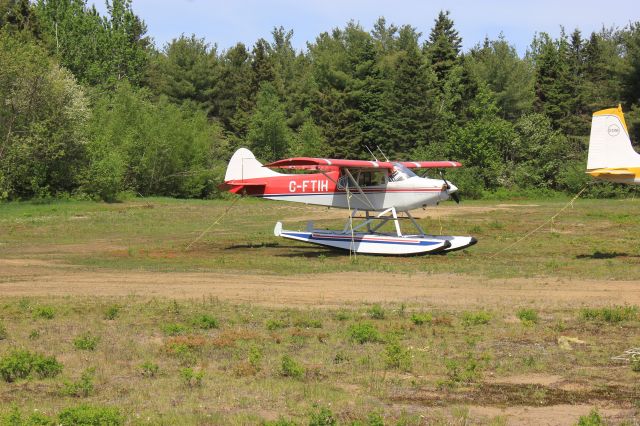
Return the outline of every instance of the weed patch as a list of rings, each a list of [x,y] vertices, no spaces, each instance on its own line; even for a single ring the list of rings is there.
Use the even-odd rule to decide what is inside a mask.
[[[337,419],[329,408],[325,407],[317,407],[310,413],[308,425],[311,426],[333,426],[337,425]]]
[[[170,336],[175,336],[185,334],[188,330],[188,329],[185,325],[177,323],[170,323],[162,326],[162,330],[165,335]]]
[[[194,319],[193,322],[194,326],[204,330],[215,329],[219,328],[219,323],[217,319],[207,314],[203,314]]]
[[[364,322],[365,323],[360,323],[352,324],[349,328],[348,332],[350,339],[362,344],[369,342],[378,342],[382,341],[382,337],[380,333],[376,327],[372,324]]]
[[[144,363],[140,365],[140,367],[141,373],[143,377],[152,378],[157,376],[159,372],[159,365],[150,361],[145,361]]]
[[[430,324],[433,320],[433,318],[431,314],[427,313],[413,313],[410,318],[413,324],[417,325]]]
[[[96,348],[100,340],[100,338],[91,334],[89,331],[78,336],[73,340],[73,344],[75,348],[79,350],[94,351]]]
[[[93,379],[94,379],[95,369],[93,368],[89,368],[84,371],[81,376],[77,381],[72,382],[64,381],[63,387],[61,393],[66,396],[81,397],[87,397],[93,392],[94,388]]]
[[[104,318],[108,320],[115,320],[118,316],[120,312],[120,307],[116,305],[110,305],[105,311]]]
[[[184,385],[190,388],[201,387],[205,373],[203,370],[197,371],[191,368],[184,368],[180,370],[180,376]]]
[[[383,308],[378,304],[374,304],[368,311],[369,315],[372,319],[381,320],[385,318],[385,312]]]
[[[490,313],[486,311],[477,311],[475,312],[464,312],[462,316],[462,321],[465,326],[469,326],[484,325],[489,323],[492,317]]]
[[[283,320],[274,319],[270,319],[266,321],[265,325],[267,329],[271,331],[285,328],[289,326],[288,322],[283,321]]]
[[[0,340],[4,340],[8,338],[8,334],[7,330],[5,326],[1,321],[0,323]]]
[[[55,311],[53,307],[47,306],[41,306],[36,308],[34,312],[34,316],[37,318],[47,319],[49,320],[54,318],[55,316]]]
[[[607,424],[603,420],[598,411],[594,407],[588,415],[580,416],[578,421],[577,426],[603,426]]]
[[[304,368],[296,361],[292,357],[288,356],[290,355],[284,354],[281,360],[281,368],[280,372],[282,376],[294,378],[299,379],[303,377],[304,373]]]
[[[294,321],[293,325],[297,327],[304,328],[322,328],[322,321],[318,319],[304,317],[302,318],[298,318]]]
[[[581,308],[580,315],[582,319],[590,321],[602,321],[610,323],[618,323],[624,321],[636,320],[638,317],[638,307],[634,305],[628,306],[614,306],[609,307],[597,308]]]
[[[537,311],[533,309],[529,308],[521,308],[516,313],[517,318],[519,318],[524,325],[533,325],[538,323],[539,319]]]
[[[385,364],[387,368],[392,369],[399,369],[405,371],[410,371],[412,364],[412,360],[410,351],[400,345],[399,342],[392,342],[386,345],[385,352]]]
[[[479,362],[469,354],[465,359],[459,360],[449,359],[445,360],[445,364],[447,375],[447,380],[443,384],[451,386],[454,386],[461,383],[470,383],[476,381],[480,376],[481,368]]]
[[[116,407],[108,407],[85,405],[79,405],[81,406],[64,409],[58,415],[59,424],[64,425],[89,425],[112,426],[119,426],[124,424],[124,418]]]

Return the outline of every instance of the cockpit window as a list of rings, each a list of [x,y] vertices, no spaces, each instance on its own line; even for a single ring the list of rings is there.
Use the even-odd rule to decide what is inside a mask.
[[[389,181],[396,182],[403,181],[408,179],[417,175],[410,170],[410,169],[403,165],[399,163],[393,163],[393,169],[389,176]]]

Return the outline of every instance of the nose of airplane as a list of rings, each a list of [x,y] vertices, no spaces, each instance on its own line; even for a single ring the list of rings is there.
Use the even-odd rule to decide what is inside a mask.
[[[455,185],[448,181],[444,180],[443,179],[443,184],[446,188],[446,194],[449,196],[447,197],[453,199],[456,203],[460,203],[460,199],[458,193],[457,194],[458,189]]]

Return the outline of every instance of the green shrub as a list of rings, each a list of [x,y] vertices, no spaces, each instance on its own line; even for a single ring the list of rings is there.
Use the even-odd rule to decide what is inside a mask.
[[[273,330],[285,328],[289,325],[287,323],[281,320],[275,319],[270,319],[266,321],[265,325],[268,331],[269,330]]]
[[[184,384],[188,387],[192,388],[193,387],[201,387],[205,372],[201,370],[202,371],[196,371],[191,368],[184,368],[180,370],[180,375]]]
[[[171,323],[163,325],[162,330],[163,331],[165,335],[170,336],[182,335],[182,334],[186,333],[188,329],[185,325],[177,323]]]
[[[361,323],[352,324],[349,328],[348,332],[351,339],[361,344],[369,342],[379,342],[383,340],[377,328],[373,325],[365,322]]]
[[[304,368],[297,362],[292,358],[286,354],[282,356],[281,365],[281,375],[285,377],[297,378],[301,378],[304,374]]]
[[[173,355],[178,359],[180,364],[184,366],[192,366],[196,364],[197,360],[197,356],[192,347],[185,343],[173,343],[170,347],[169,351]]]
[[[339,321],[345,321],[349,319],[350,318],[350,314],[348,312],[344,311],[340,311],[336,313],[335,314],[335,319]]]
[[[309,426],[333,426],[337,425],[337,421],[330,409],[326,407],[319,407],[314,410],[310,413]]]
[[[40,331],[36,329],[35,329],[31,331],[28,337],[31,340],[35,340],[39,338],[40,336]]]
[[[53,419],[42,414],[37,412],[32,413],[27,419],[23,419],[22,414],[18,406],[14,405],[9,413],[5,416],[0,416],[0,424],[10,426],[19,426],[23,425],[34,426],[57,426],[57,423]]]
[[[610,307],[596,308],[585,308],[581,309],[580,314],[583,319],[587,320],[602,321],[610,323],[616,323],[625,321],[638,319],[638,307],[634,305],[619,306],[615,305]]]
[[[367,420],[366,425],[369,426],[384,426],[384,420],[381,414],[377,412],[372,412],[367,416]]]
[[[537,324],[539,319],[537,312],[533,309],[529,308],[521,308],[516,312],[516,316],[520,319],[522,323],[526,325]]]
[[[156,364],[150,361],[145,361],[140,367],[142,371],[141,374],[145,377],[154,377],[158,374],[159,370],[159,366]]]
[[[39,318],[48,319],[53,319],[55,315],[55,311],[53,307],[45,306],[41,306],[37,308],[36,308],[34,312],[35,317]]]
[[[118,426],[124,424],[124,419],[117,408],[111,407],[92,406],[83,404],[79,406],[65,409],[60,412],[58,416],[59,424],[63,426]]]
[[[261,426],[295,426],[299,425],[294,421],[292,420],[288,420],[282,417],[280,417],[276,420],[272,421],[262,421]]]
[[[263,356],[262,352],[260,348],[256,346],[252,346],[249,351],[248,357],[248,361],[253,368],[257,371],[259,371]]]
[[[56,377],[62,370],[62,365],[52,356],[48,357],[40,354],[34,353],[24,350],[15,350],[0,360],[0,376],[7,382],[13,382],[19,379],[27,378],[33,373],[40,378]]]
[[[589,414],[584,416],[580,416],[578,421],[577,426],[603,426],[606,424],[601,417],[597,409],[593,408]]]
[[[385,312],[382,307],[378,304],[374,304],[369,310],[369,314],[372,319],[378,319],[380,320],[385,318]]]
[[[105,319],[109,320],[113,320],[117,318],[120,312],[120,307],[116,305],[112,305],[107,308],[104,315]]]
[[[433,319],[432,315],[428,313],[415,313],[411,315],[411,321],[416,325],[422,325],[426,323],[431,323]]]
[[[8,334],[6,328],[2,322],[0,322],[0,340],[4,340],[8,338]]]
[[[40,378],[49,378],[57,376],[61,372],[63,367],[61,363],[58,362],[54,356],[45,356],[37,354],[34,354],[33,363],[33,372],[35,372],[36,376]]]
[[[74,347],[79,350],[86,350],[91,351],[95,350],[100,340],[100,338],[91,334],[90,332],[86,332],[74,338],[73,343]]]
[[[201,329],[206,330],[213,329],[217,329],[219,326],[218,320],[208,314],[204,314],[197,317],[194,321],[194,325]]]
[[[27,420],[26,425],[31,426],[57,426],[57,422],[53,419],[41,413],[36,412],[31,414]]]
[[[491,313],[484,311],[479,311],[475,312],[464,312],[462,318],[463,323],[465,326],[480,325],[488,324],[491,319]]]
[[[304,328],[322,328],[322,321],[318,319],[309,318],[303,317],[304,318],[299,318],[294,321],[294,326]]]
[[[465,359],[460,361],[452,359],[445,360],[445,366],[447,371],[448,385],[455,385],[461,383],[467,383],[475,381],[480,375],[480,363],[470,355]]]
[[[411,368],[412,361],[410,352],[406,349],[401,346],[398,342],[392,342],[386,345],[385,352],[385,364],[387,368],[394,369],[400,369],[408,372]]]
[[[640,372],[640,357],[636,357],[631,359],[631,368],[633,372]]]
[[[348,361],[349,359],[348,355],[343,352],[340,351],[336,353],[333,360],[334,364],[339,364],[343,362]]]
[[[62,390],[62,394],[67,396],[82,397],[87,397],[93,392],[94,388],[93,382],[95,370],[94,368],[89,368],[84,371],[81,376],[77,381],[73,382],[64,381]]]

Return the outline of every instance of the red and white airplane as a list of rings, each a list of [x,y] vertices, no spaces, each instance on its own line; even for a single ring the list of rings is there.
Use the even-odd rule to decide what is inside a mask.
[[[466,248],[478,242],[475,238],[468,236],[439,236],[426,234],[408,211],[435,205],[442,201],[452,199],[458,201],[457,188],[449,181],[418,176],[410,169],[446,168],[461,167],[460,163],[449,161],[398,162],[312,158],[303,157],[280,160],[263,166],[248,149],[240,148],[234,154],[229,162],[223,187],[231,192],[274,200],[294,202],[352,210],[344,229],[334,231],[314,229],[311,221],[305,231],[295,231],[283,230],[281,222],[276,223],[274,235],[290,239],[368,254],[408,255],[444,252]],[[409,219],[418,233],[407,235],[402,233],[399,219]],[[395,226],[395,232],[378,232],[390,220]],[[303,170],[308,173],[282,174],[271,169]],[[353,224],[359,210],[366,214],[361,223]],[[404,213],[404,218],[397,213]]]

